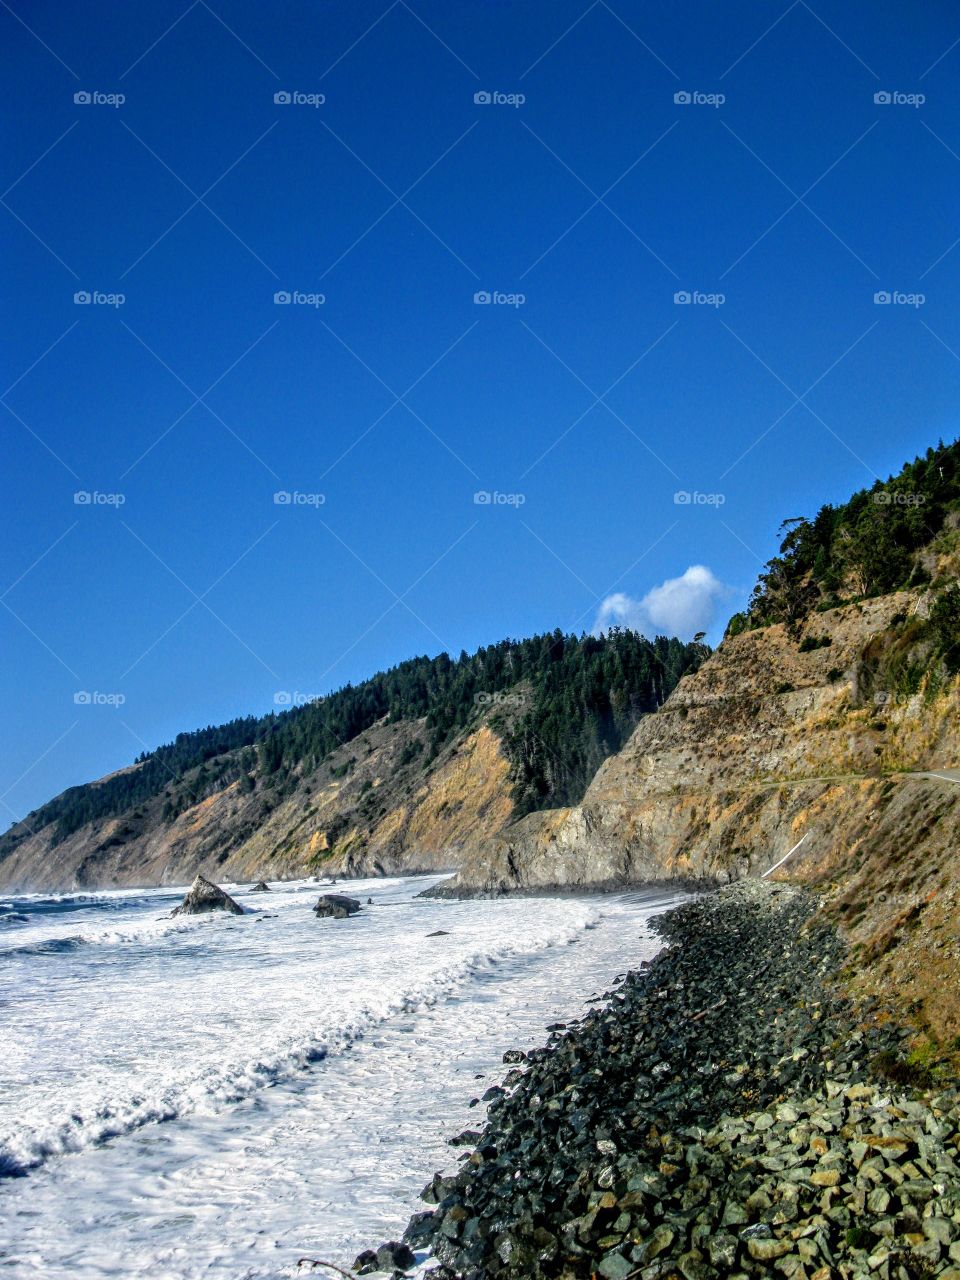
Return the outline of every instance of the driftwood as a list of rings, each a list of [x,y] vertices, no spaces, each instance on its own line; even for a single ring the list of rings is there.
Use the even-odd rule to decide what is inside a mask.
[[[309,1264],[310,1268],[324,1267],[336,1272],[340,1275],[345,1277],[349,1280],[356,1280],[355,1273],[349,1272],[330,1262],[312,1259],[306,1257],[298,1259],[297,1266],[299,1267],[305,1264]]]

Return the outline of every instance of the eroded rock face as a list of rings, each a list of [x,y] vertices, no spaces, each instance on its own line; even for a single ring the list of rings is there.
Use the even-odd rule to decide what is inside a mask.
[[[803,838],[804,844],[790,870],[803,865],[808,878],[861,841],[892,847],[897,831],[916,829],[906,818],[927,796],[936,795],[940,820],[960,814],[960,787],[911,776],[910,771],[953,766],[960,754],[957,689],[946,689],[936,700],[884,702],[882,722],[867,684],[872,656],[892,634],[891,624],[916,606],[915,594],[902,592],[813,615],[797,637],[778,624],[727,639],[698,671],[684,678],[658,713],[643,718],[622,751],[605,760],[578,807],[537,812],[503,828],[466,857],[457,876],[440,887],[440,897],[560,886],[575,887],[696,878],[725,881],[766,872]],[[827,636],[830,644],[804,652],[802,640]],[[878,776],[879,767],[893,772],[894,786]]]
[[[344,919],[359,912],[362,904],[357,900],[344,895],[336,894],[328,894],[320,897],[314,909],[315,914],[321,918]]]
[[[173,916],[184,914],[199,914],[220,910],[236,915],[244,914],[244,909],[217,885],[198,874],[181,904],[171,912]]]

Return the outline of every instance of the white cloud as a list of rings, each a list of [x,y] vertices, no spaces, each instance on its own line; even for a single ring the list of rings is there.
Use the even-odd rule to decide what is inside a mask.
[[[692,565],[679,577],[668,580],[653,588],[641,599],[635,599],[623,593],[612,594],[601,603],[593,629],[595,634],[616,626],[632,629],[653,640],[657,635],[676,636],[688,642],[699,631],[709,631],[716,618],[719,606],[731,593],[731,589],[724,584],[704,565]]]

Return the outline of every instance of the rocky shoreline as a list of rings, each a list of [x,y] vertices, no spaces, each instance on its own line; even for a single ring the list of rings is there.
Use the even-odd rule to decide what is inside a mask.
[[[504,1084],[487,1092],[487,1122],[450,1142],[466,1149],[454,1176],[435,1175],[422,1195],[431,1208],[413,1217],[401,1244],[362,1253],[354,1265],[360,1273],[399,1273],[427,1250],[436,1280],[548,1280],[707,1280],[773,1274],[792,1280],[922,1280],[926,1277],[960,1280],[960,1092],[910,1088],[909,1032],[878,1008],[854,1008],[838,980],[846,949],[834,928],[817,915],[814,897],[790,885],[749,880],[684,904],[655,920],[667,946],[653,962],[627,975],[579,1022],[552,1029],[547,1045],[529,1054],[507,1052]]]
[[[613,895],[634,891],[648,891],[652,889],[664,894],[700,894],[720,888],[723,882],[712,876],[674,876],[658,878],[654,881],[635,881],[623,876],[572,882],[527,886],[485,886],[462,883],[453,874],[421,892],[417,897],[453,900],[472,900],[527,899]]]

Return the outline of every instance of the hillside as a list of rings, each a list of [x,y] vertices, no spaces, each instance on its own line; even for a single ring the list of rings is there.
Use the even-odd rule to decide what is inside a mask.
[[[717,651],[697,671],[684,677],[661,710],[641,722],[621,752],[604,763],[579,804],[527,815],[472,852],[446,893],[484,893],[683,878],[724,881],[765,873],[790,854],[775,876],[813,885],[857,948],[857,983],[865,990],[896,990],[942,1040],[960,1036],[960,917],[956,857],[960,825],[960,590],[960,516],[953,496],[935,510],[921,541],[899,562],[894,590],[843,598],[859,586],[855,566],[844,565],[826,585],[812,572],[803,539],[790,535],[785,551],[769,566],[749,613],[737,618]],[[805,598],[806,607],[780,617],[768,584],[772,575]],[[921,460],[932,483],[956,472],[957,444]],[[828,549],[836,555],[851,544],[844,515],[863,505],[860,494],[832,520]],[[884,499],[870,504],[896,528],[901,505]],[[873,492],[911,492],[899,477]],[[907,483],[915,483],[920,466],[910,464]]]
[[[68,789],[0,837],[0,887],[7,889],[62,889],[185,882],[198,871],[224,879],[293,876],[309,872],[378,874],[454,867],[473,845],[515,817],[552,804],[577,802],[600,763],[621,747],[641,717],[661,705],[682,675],[696,668],[708,652],[703,646],[618,632],[602,638],[553,634],[502,643],[459,657],[417,658],[319,700],[276,714],[190,732],[98,782]]]

